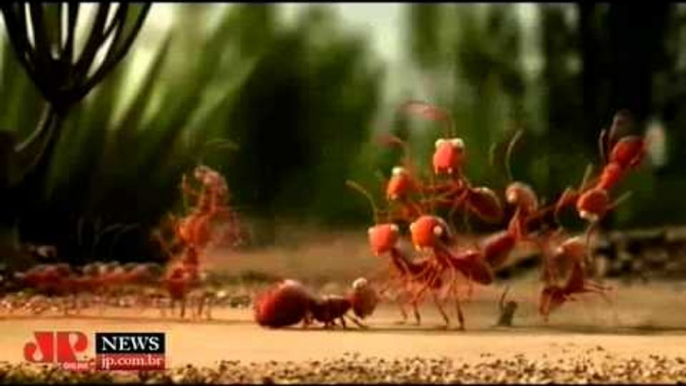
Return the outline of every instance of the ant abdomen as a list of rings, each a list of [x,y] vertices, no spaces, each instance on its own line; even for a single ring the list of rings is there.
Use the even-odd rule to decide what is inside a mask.
[[[266,327],[275,328],[285,327],[294,325],[304,320],[311,307],[313,301],[312,297],[307,290],[301,283],[291,280],[287,280],[277,284],[276,286],[257,296],[254,302],[254,313],[255,319],[259,325]]]

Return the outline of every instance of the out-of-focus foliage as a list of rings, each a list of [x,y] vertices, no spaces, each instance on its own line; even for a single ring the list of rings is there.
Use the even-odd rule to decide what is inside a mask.
[[[513,5],[501,5],[497,7],[486,7],[482,5],[446,5],[442,4],[422,5],[408,6],[408,18],[409,28],[406,32],[412,39],[410,60],[416,64],[419,71],[420,84],[427,86],[423,92],[429,95],[423,99],[440,106],[447,107],[455,119],[457,134],[466,142],[468,155],[467,173],[473,181],[502,189],[507,181],[502,157],[491,157],[491,144],[500,144],[497,149],[501,154],[504,149],[504,142],[513,135],[514,130],[522,127],[526,119],[525,102],[525,78],[522,67],[521,48],[521,29]],[[410,125],[415,129],[410,136],[419,145],[414,148],[418,158],[427,162],[433,149],[434,140],[443,134],[440,129],[412,119]],[[528,173],[522,173],[521,166],[517,162],[517,177],[526,178]]]
[[[420,165],[427,163],[441,129],[432,123],[388,111],[409,99],[421,99],[449,109],[455,119],[457,134],[468,144],[468,173],[473,182],[501,189],[507,184],[503,161],[504,145],[519,128],[526,131],[512,159],[514,177],[531,183],[548,201],[569,185],[578,185],[588,162],[598,163],[596,139],[601,128],[608,126],[617,108],[628,107],[636,111],[639,133],[652,117],[665,123],[668,147],[665,165],[653,169],[649,164],[622,184],[622,189],[635,191],[632,198],[620,207],[611,225],[626,227],[685,221],[686,203],[679,197],[686,185],[682,170],[686,158],[683,105],[686,68],[684,7],[665,4],[653,9],[587,4],[537,4],[532,30],[526,30],[515,4],[421,4],[405,6],[407,26],[402,32],[408,72],[403,75],[405,93],[381,105],[383,81],[387,71],[369,47],[366,32],[344,24],[328,5],[308,6],[291,25],[284,21],[280,6],[177,4],[170,34],[154,49],[149,66],[140,69],[132,54],[67,117],[42,202],[21,219],[22,238],[31,242],[52,243],[75,262],[90,258],[142,259],[155,254],[148,234],[168,211],[180,209],[179,176],[203,161],[227,175],[236,205],[246,218],[257,218],[263,241],[270,242],[274,224],[281,219],[292,222],[315,220],[320,224],[337,225],[370,219],[365,202],[345,187],[344,180],[354,178],[380,197],[381,180],[398,160],[399,150],[384,148],[372,139],[372,131],[387,130],[412,143],[413,158]],[[3,39],[0,84],[0,127],[26,135],[35,127],[43,102]],[[133,73],[142,79],[127,96]],[[207,145],[229,140],[236,148]],[[142,48],[136,41],[131,53]]]
[[[284,31],[276,37],[269,50],[258,63],[241,90],[236,104],[232,107],[227,125],[231,136],[240,146],[231,165],[229,179],[232,185],[237,187],[237,200],[249,207],[249,211],[268,219],[276,216],[294,219],[310,219],[333,223],[344,221],[350,212],[350,203],[340,197],[346,176],[351,172],[351,166],[368,136],[379,96],[380,68],[369,61],[370,55],[362,36],[341,34],[336,16],[323,6],[315,6],[301,16],[295,28]]]
[[[225,173],[245,217],[267,214],[269,224],[278,215],[293,215],[303,218],[334,220],[349,210],[339,195],[351,165],[366,138],[375,109],[381,72],[362,37],[343,33],[336,16],[316,7],[290,27],[279,20],[277,7],[266,5],[236,5],[229,7],[179,4],[170,34],[164,40],[146,69],[135,67],[129,57],[67,118],[50,173],[50,183],[39,206],[21,218],[22,239],[56,245],[62,255],[77,263],[89,258],[136,260],[155,255],[155,245],[149,241],[150,230],[157,226],[165,213],[182,205],[178,186],[182,173],[189,172],[197,162],[205,162]],[[19,105],[6,104],[0,114],[1,123],[12,128],[34,127],[41,100],[14,58],[4,49],[2,74],[4,98]],[[132,72],[145,72],[131,99],[125,100],[122,95]],[[213,28],[206,32],[201,29],[211,12],[226,11]],[[222,139],[238,145],[236,151],[206,145]]]
[[[475,181],[497,186],[505,175],[502,165],[502,146],[496,147],[495,164],[489,163],[488,148],[494,142],[502,143],[511,137],[513,129],[525,129],[525,134],[515,150],[512,164],[514,177],[529,182],[549,201],[567,186],[579,184],[588,162],[602,168],[598,155],[597,139],[601,129],[609,126],[615,112],[622,108],[629,108],[637,118],[633,133],[642,133],[651,118],[665,123],[669,151],[667,164],[657,169],[647,160],[645,166],[622,185],[623,190],[632,190],[633,196],[610,217],[607,225],[625,227],[644,226],[683,222],[684,205],[678,194],[684,184],[682,160],[675,158],[684,151],[681,126],[686,123],[678,107],[683,99],[679,91],[684,69],[679,42],[684,39],[683,7],[666,4],[646,12],[636,7],[584,3],[580,4],[542,4],[536,6],[534,33],[525,43],[522,19],[516,16],[519,5],[413,5],[407,7],[409,53],[420,73],[415,96],[448,107],[456,118],[458,134],[467,143],[469,155],[468,171]],[[427,131],[423,125],[414,124],[414,136],[436,138],[437,131]],[[523,57],[523,44],[531,44],[532,38],[537,47],[527,58]],[[527,69],[523,62],[534,59],[541,68]],[[425,146],[418,150],[424,160],[431,147]],[[638,25],[648,28],[649,32],[639,32]]]

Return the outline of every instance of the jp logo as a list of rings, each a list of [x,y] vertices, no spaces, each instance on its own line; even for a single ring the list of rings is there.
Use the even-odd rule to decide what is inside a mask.
[[[84,352],[88,346],[88,338],[84,333],[76,331],[62,331],[54,332],[45,331],[41,332],[34,332],[35,342],[29,342],[24,345],[24,360],[36,363],[72,363],[79,362],[76,353]]]

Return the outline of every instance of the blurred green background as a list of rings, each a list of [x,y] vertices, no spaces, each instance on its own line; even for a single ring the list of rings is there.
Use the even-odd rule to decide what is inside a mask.
[[[635,193],[608,221],[607,226],[625,228],[683,224],[686,219],[684,129],[686,115],[680,107],[686,93],[686,7],[675,4],[655,4],[650,7],[614,4],[459,4],[389,4],[318,4],[155,4],[129,54],[88,97],[68,114],[47,178],[46,188],[20,217],[19,232],[22,242],[53,245],[74,264],[93,258],[133,261],[148,259],[157,254],[148,234],[168,211],[180,209],[179,177],[201,160],[226,175],[233,194],[233,204],[254,227],[256,246],[272,244],[275,223],[313,224],[324,229],[360,228],[371,221],[366,203],[344,185],[346,178],[356,179],[381,198],[379,172],[387,176],[399,155],[371,141],[374,135],[388,130],[411,142],[414,159],[426,163],[440,130],[429,122],[398,116],[396,107],[411,98],[445,106],[454,116],[458,133],[470,151],[467,171],[472,181],[502,190],[507,181],[500,155],[492,165],[489,154],[492,143],[504,144],[518,128],[526,131],[513,156],[514,177],[528,182],[550,201],[567,186],[578,184],[589,161],[598,164],[597,137],[619,108],[629,108],[637,118],[636,132],[652,135],[649,161],[620,186]],[[25,136],[35,128],[44,102],[15,57],[3,28],[0,77],[0,128]],[[237,149],[204,151],[204,142],[223,138],[237,144]],[[126,231],[106,233],[102,231],[117,223]]]

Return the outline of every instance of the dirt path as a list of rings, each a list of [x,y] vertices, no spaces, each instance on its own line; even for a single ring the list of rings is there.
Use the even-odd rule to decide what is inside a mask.
[[[448,357],[459,362],[474,363],[492,355],[512,357],[520,354],[532,359],[544,358],[553,359],[583,352],[595,355],[642,358],[652,354],[674,357],[686,354],[686,327],[683,303],[675,307],[669,294],[663,294],[648,310],[635,306],[640,299],[629,292],[617,306],[616,317],[602,302],[594,301],[573,304],[557,313],[548,326],[543,325],[530,305],[523,304],[517,322],[520,327],[501,329],[490,327],[497,313],[491,302],[467,304],[468,332],[437,329],[440,320],[430,307],[426,306],[423,326],[397,325],[398,311],[387,306],[379,310],[368,322],[371,328],[363,331],[357,329],[328,331],[294,328],[282,330],[267,330],[254,325],[250,310],[217,309],[214,321],[192,322],[169,318],[161,319],[156,311],[110,311],[102,316],[94,314],[77,317],[9,317],[0,319],[0,360],[15,363],[23,361],[22,348],[36,330],[79,330],[91,335],[97,331],[132,331],[165,332],[167,336],[167,356],[170,367],[189,363],[198,366],[214,366],[221,360],[238,360],[250,362],[322,360],[352,353],[390,359],[404,357]]]

